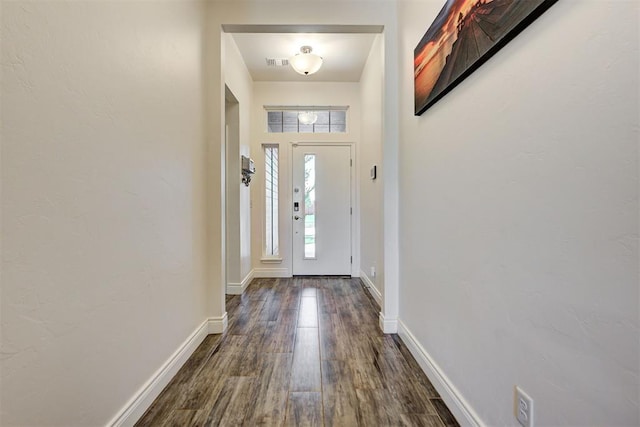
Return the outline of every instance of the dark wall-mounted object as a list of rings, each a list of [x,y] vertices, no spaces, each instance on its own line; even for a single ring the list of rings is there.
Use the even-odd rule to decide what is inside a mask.
[[[377,178],[377,166],[375,165],[373,165],[370,171],[370,177],[373,181],[374,180]]]
[[[255,166],[253,160],[243,155],[241,158],[241,164],[242,182],[245,186],[249,186],[251,180],[251,176],[255,173]]]
[[[420,115],[455,87],[558,0],[448,0],[414,50],[414,115]]]

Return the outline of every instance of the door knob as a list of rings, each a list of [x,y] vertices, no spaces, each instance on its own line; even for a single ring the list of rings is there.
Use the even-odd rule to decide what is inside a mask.
[[[300,216],[296,215],[294,217],[295,220],[299,220],[300,218]]]

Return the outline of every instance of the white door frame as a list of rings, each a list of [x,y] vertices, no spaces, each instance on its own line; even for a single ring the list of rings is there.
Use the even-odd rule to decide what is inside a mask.
[[[292,207],[293,181],[293,150],[294,146],[349,146],[350,148],[352,163],[350,172],[351,200],[351,205],[353,209],[351,217],[351,254],[352,258],[351,271],[351,277],[358,277],[360,269],[359,262],[359,249],[360,245],[359,238],[359,231],[360,227],[359,220],[359,203],[357,183],[357,167],[358,163],[356,157],[356,144],[353,142],[312,142],[308,141],[302,142],[291,141],[288,145],[288,162],[289,186],[286,201],[287,205],[286,210],[288,219],[286,223],[291,239],[289,243],[293,249],[293,239],[294,239]],[[289,261],[289,270],[293,275],[293,251]]]

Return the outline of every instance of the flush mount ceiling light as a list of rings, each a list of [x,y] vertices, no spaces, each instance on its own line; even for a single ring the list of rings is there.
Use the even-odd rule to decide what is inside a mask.
[[[299,112],[298,117],[298,119],[301,124],[308,125],[314,124],[317,121],[318,117],[316,113],[312,111],[305,111],[303,112]]]
[[[315,73],[319,70],[322,65],[323,61],[322,57],[312,53],[312,47],[308,46],[303,46],[300,48],[300,52],[288,60],[293,69],[300,74],[305,75],[310,75]]]

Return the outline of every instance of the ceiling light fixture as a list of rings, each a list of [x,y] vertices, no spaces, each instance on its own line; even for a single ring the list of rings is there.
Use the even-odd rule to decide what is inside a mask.
[[[308,125],[314,124],[317,121],[318,117],[316,113],[312,111],[302,111],[304,112],[299,112],[298,117],[298,119],[301,124]]]
[[[305,75],[310,75],[315,73],[319,70],[323,63],[323,58],[317,55],[312,53],[312,47],[308,46],[303,46],[300,48],[300,52],[288,60],[294,70],[300,74]]]

